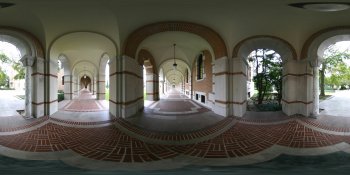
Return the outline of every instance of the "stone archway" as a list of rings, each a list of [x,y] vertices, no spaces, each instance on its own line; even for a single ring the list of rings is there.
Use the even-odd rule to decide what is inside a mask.
[[[105,93],[106,87],[106,76],[105,74],[107,66],[108,65],[110,60],[110,56],[106,53],[104,53],[101,57],[99,67],[99,73],[97,83],[97,99],[101,100],[105,100],[105,99],[106,91]]]
[[[283,111],[289,115],[291,115],[296,111],[291,111],[292,106],[290,106],[290,100],[288,99],[294,98],[294,94],[290,94],[288,87],[293,88],[295,82],[289,79],[289,67],[292,67],[292,62],[295,62],[296,58],[296,52],[292,46],[286,41],[280,38],[272,36],[254,36],[243,40],[237,44],[233,51],[233,58],[230,64],[231,70],[229,79],[229,83],[233,90],[233,91],[229,93],[231,97],[230,101],[232,113],[235,117],[236,116],[242,117],[246,112],[247,92],[247,64],[247,57],[253,50],[261,48],[267,48],[276,51],[281,56],[283,63],[283,78],[282,83],[283,89],[282,96],[282,100],[285,104],[282,104]]]
[[[136,57],[137,48],[144,39],[154,34],[167,31],[177,31],[186,32],[190,33],[195,34],[205,39],[210,45],[213,49],[215,60],[227,56],[227,51],[226,46],[223,40],[218,33],[208,27],[201,25],[193,23],[185,22],[161,22],[159,23],[149,24],[138,29],[131,34],[129,36],[124,47],[124,54],[132,58]]]
[[[317,32],[310,36],[305,43],[302,49],[301,56],[302,61],[308,63],[309,69],[309,73],[310,77],[308,81],[313,83],[308,83],[306,87],[304,87],[306,92],[308,92],[306,97],[312,106],[310,105],[306,111],[306,116],[317,117],[319,114],[319,68],[322,63],[324,51],[328,48],[328,46],[337,42],[342,41],[350,41],[350,26],[345,26],[341,27],[336,27],[324,29]]]
[[[138,62],[140,65],[144,65],[144,66],[146,70],[146,77],[142,77],[146,80],[146,92],[147,100],[149,100],[154,101],[159,100],[159,92],[158,77],[158,73],[156,72],[157,68],[153,57],[151,53],[147,50],[143,49],[141,49],[138,54]]]
[[[150,24],[142,27],[136,30],[130,34],[126,41],[124,47],[123,56],[122,62],[127,62],[129,66],[122,67],[120,71],[116,71],[121,74],[125,75],[129,73],[128,68],[135,64],[135,60],[140,44],[151,36],[162,33],[173,32],[181,32],[194,35],[199,38],[203,40],[208,44],[210,49],[212,49],[212,53],[215,61],[222,62],[221,60],[227,60],[227,51],[226,46],[222,38],[213,30],[205,26],[197,24],[186,22],[178,22],[163,22]],[[133,90],[138,92],[134,93],[127,94],[123,98],[120,107],[125,113],[122,112],[122,115],[127,117],[135,113],[143,107],[143,103],[141,95],[143,90]],[[135,76],[135,74],[138,76],[129,77],[132,78],[125,81],[133,81],[134,86],[138,86],[138,84],[142,83],[139,78],[141,68],[136,70],[136,69],[132,71]],[[222,112],[220,111],[222,107],[218,110],[214,110],[215,113],[222,115],[227,116],[226,112]],[[226,106],[224,106],[222,110],[226,111]],[[213,101],[215,101],[217,97],[213,97]],[[127,91],[132,91],[129,87]],[[133,67],[139,67],[138,65]],[[220,88],[214,88],[218,90]]]
[[[43,72],[44,68],[44,51],[42,46],[40,42],[36,37],[29,33],[23,30],[11,27],[0,27],[1,40],[12,44],[18,48],[21,54],[21,61],[23,65],[26,69],[25,82],[25,117],[30,118],[34,117],[36,118],[41,117],[45,115],[45,104],[50,103],[44,100],[44,81],[38,81],[44,78],[41,77],[49,76]]]
[[[50,65],[48,70],[52,75],[56,71],[55,67],[52,63],[56,62],[55,59],[57,59],[59,55],[63,54],[67,56],[72,66],[71,71],[72,87],[73,96],[77,96],[79,91],[81,73],[89,71],[87,69],[91,69],[90,77],[92,81],[92,94],[94,95],[98,93],[98,97],[104,99],[104,87],[98,87],[99,85],[104,84],[104,73],[99,71],[103,70],[99,68],[106,65],[108,60],[110,60],[112,70],[116,67],[115,62],[116,64],[117,52],[118,48],[116,42],[109,37],[103,34],[95,32],[89,31],[76,31],[74,32],[69,32],[57,37],[50,43],[49,50]],[[117,89],[114,85],[117,80],[111,77],[111,81],[113,81],[111,89],[115,90],[110,92],[112,97],[116,97]],[[58,109],[58,103],[50,104],[50,114],[55,113]],[[55,93],[58,90],[54,88],[50,88],[50,98],[53,98]],[[85,62],[87,64],[84,71],[84,66]],[[55,87],[55,85],[48,85],[51,87]],[[54,81],[48,81],[51,83]],[[80,65],[77,67],[78,63]],[[105,67],[102,69],[105,70]]]

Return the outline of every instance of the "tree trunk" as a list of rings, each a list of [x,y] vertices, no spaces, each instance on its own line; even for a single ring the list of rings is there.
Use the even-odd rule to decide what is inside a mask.
[[[323,96],[324,98],[325,94],[325,65],[322,65],[322,69],[320,71],[320,75],[319,73],[320,77],[320,92],[321,90],[320,96]]]

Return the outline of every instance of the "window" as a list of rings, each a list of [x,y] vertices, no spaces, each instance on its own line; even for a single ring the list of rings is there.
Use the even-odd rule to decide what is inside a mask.
[[[201,54],[200,54],[197,60],[197,80],[199,80],[203,79],[204,69],[203,55]]]
[[[64,76],[62,76],[62,85],[64,85]]]
[[[201,95],[201,102],[204,103],[205,103],[205,96],[203,95]]]
[[[187,68],[186,70],[186,75],[185,80],[187,84],[189,80],[189,72]]]

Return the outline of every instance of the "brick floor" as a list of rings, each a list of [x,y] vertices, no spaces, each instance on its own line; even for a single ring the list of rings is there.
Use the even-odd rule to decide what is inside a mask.
[[[95,100],[73,100],[68,104],[64,108],[65,111],[84,112],[93,112],[105,110],[101,105],[97,104],[99,102]]]
[[[283,123],[259,125],[239,122],[217,137],[196,144],[180,145],[168,145],[150,144],[138,139],[129,136],[121,131],[113,125],[104,127],[88,128],[67,127],[52,123],[48,123],[41,127],[25,133],[10,135],[0,136],[0,145],[10,148],[20,150],[31,152],[55,152],[69,149],[85,157],[98,160],[120,162],[147,162],[173,158],[182,154],[190,156],[210,159],[221,158],[241,157],[253,154],[258,153],[274,145],[279,145],[294,148],[315,148],[334,145],[338,143],[345,142],[350,143],[350,136],[342,136],[329,134],[313,130],[294,120]],[[214,132],[224,126],[230,120],[235,119],[227,116],[226,120],[220,122],[210,128],[196,132],[179,135],[160,133],[154,133],[136,128],[119,118],[115,120],[91,123],[67,123],[77,125],[92,125],[111,122],[119,122],[132,131],[152,138],[170,140],[186,140],[204,136],[209,133]],[[65,121],[58,121],[62,123],[66,123]]]

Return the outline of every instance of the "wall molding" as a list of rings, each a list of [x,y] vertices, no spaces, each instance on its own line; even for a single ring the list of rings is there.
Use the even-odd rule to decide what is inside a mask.
[[[282,101],[288,104],[298,103],[302,103],[303,104],[308,105],[313,103],[313,101],[306,102],[297,100],[292,101],[288,101],[284,99],[282,99]]]

